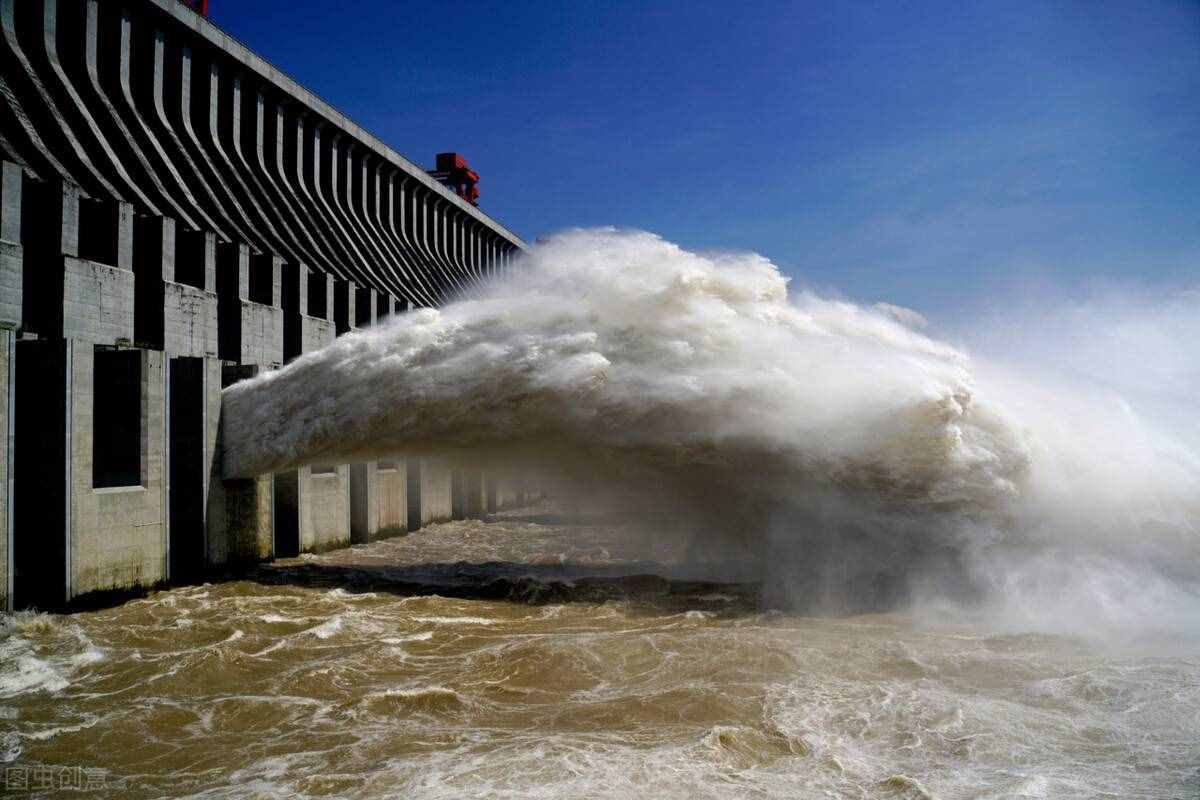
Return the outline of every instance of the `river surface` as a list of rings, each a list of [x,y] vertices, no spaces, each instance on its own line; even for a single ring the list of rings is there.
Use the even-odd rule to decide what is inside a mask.
[[[1070,637],[1010,632],[898,614],[816,619],[762,608],[752,584],[716,584],[681,578],[665,554],[613,526],[568,524],[552,515],[516,514],[429,527],[413,535],[267,566],[243,579],[161,591],[118,607],[69,615],[22,614],[0,621],[0,761],[12,795],[48,796],[47,781],[86,789],[73,795],[125,797],[515,797],[1186,798],[1200,796],[1200,657],[1188,647],[1120,649]]]

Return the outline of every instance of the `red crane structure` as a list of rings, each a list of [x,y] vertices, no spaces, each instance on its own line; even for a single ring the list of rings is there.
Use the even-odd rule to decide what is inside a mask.
[[[473,205],[478,205],[479,191],[477,187],[480,178],[478,174],[468,166],[464,158],[456,153],[448,152],[436,154],[435,169],[429,171],[430,175],[445,185],[454,190],[456,194],[466,200]]]
[[[183,0],[184,4],[188,6],[202,16],[207,17],[208,13],[208,0]]]

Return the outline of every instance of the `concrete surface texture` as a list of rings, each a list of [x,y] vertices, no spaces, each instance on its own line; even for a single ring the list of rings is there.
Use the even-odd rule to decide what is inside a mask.
[[[398,456],[390,462],[314,466],[246,480],[223,481],[214,468],[221,444],[221,388],[412,309],[438,305],[511,267],[524,242],[176,0],[0,0],[0,532],[0,609],[67,606],[86,595],[143,588],[262,560],[363,542],[517,501],[517,492],[499,491],[475,470],[458,472],[436,458]]]

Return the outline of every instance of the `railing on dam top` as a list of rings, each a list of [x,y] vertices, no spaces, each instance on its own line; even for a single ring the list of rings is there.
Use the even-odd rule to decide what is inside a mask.
[[[390,295],[408,307],[436,305],[506,266],[524,242],[177,0],[0,0],[0,153],[35,179],[75,184],[86,199],[128,202],[139,216],[170,218],[181,235],[212,232],[218,242],[240,245],[289,267]]]

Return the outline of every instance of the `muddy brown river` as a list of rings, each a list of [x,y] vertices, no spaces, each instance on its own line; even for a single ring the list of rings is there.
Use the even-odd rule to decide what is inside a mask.
[[[0,764],[7,793],[17,796],[176,797],[442,797],[1181,798],[1200,796],[1200,657],[1186,646],[1120,649],[1073,637],[989,631],[960,621],[936,623],[900,614],[816,619],[763,608],[754,584],[705,582],[679,575],[666,556],[615,526],[567,523],[551,515],[513,515],[433,526],[407,537],[278,563],[240,579],[157,592],[113,608],[68,615],[22,614],[0,621]]]

